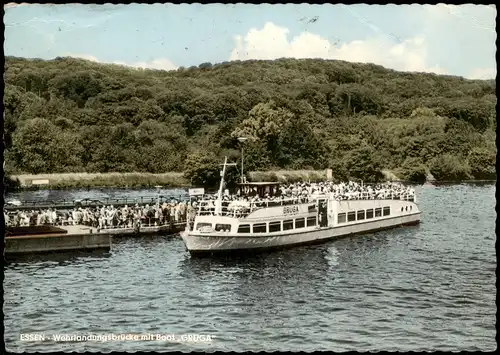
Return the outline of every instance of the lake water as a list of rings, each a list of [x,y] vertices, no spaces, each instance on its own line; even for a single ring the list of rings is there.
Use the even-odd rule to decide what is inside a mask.
[[[402,228],[244,258],[192,259],[187,253],[181,240],[170,236],[119,240],[110,254],[83,256],[73,254],[42,258],[6,265],[4,285],[5,342],[7,350],[16,352],[89,351],[181,351],[197,350],[268,351],[276,350],[293,351],[333,350],[444,351],[479,350],[492,352],[495,348],[496,323],[495,185],[457,185],[439,186],[425,185],[416,188],[418,202],[422,211],[422,223],[416,227]],[[77,336],[133,334],[152,337],[142,340],[122,340],[64,341],[52,338],[62,334]],[[29,192],[46,196],[97,194],[91,191]],[[20,340],[34,333],[44,336],[46,340]],[[124,196],[124,191],[101,190],[97,193]],[[144,191],[135,191],[130,194],[144,195]]]

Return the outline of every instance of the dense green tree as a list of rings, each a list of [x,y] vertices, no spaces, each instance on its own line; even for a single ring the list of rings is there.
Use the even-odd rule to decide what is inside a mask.
[[[370,88],[356,83],[340,85],[336,91],[334,96],[330,101],[330,110],[332,114],[337,114],[341,113],[354,114],[362,112],[375,115],[382,113],[382,101],[374,88]]]
[[[271,158],[267,149],[267,143],[261,140],[257,140],[255,141],[248,141],[244,143],[244,169],[247,171],[262,171],[272,168],[272,163]]]
[[[164,121],[165,114],[162,109],[158,106],[154,100],[151,99],[147,101],[140,104],[138,109],[134,116],[132,121],[135,125],[139,125],[142,122],[149,120],[160,121]]]
[[[433,159],[430,163],[430,171],[436,180],[446,181],[467,180],[471,178],[471,168],[466,160],[459,156],[447,153]]]
[[[425,183],[427,176],[427,174],[425,166],[419,158],[412,157],[408,157],[403,163],[400,170],[399,170],[401,177],[405,180],[418,183]]]
[[[327,154],[327,146],[304,120],[296,119],[287,123],[281,131],[272,152],[274,157],[274,161],[277,166],[288,166],[294,169],[324,169],[328,167],[326,158]]]
[[[345,159],[345,165],[350,177],[353,178],[360,179],[367,182],[373,182],[381,180],[383,176],[382,171],[382,164],[376,157],[376,153],[374,149],[367,145],[363,145],[352,150]]]
[[[472,176],[477,179],[494,179],[496,176],[496,169],[495,165],[496,161],[496,155],[494,151],[490,151],[484,148],[478,147],[474,147],[469,153],[467,158],[471,171]]]
[[[232,136],[236,138],[241,137],[245,137],[252,141],[261,140],[265,142],[271,142],[277,138],[282,128],[293,118],[293,114],[286,109],[281,107],[278,107],[274,101],[269,101],[269,102],[256,105],[249,113],[249,117],[246,119],[233,131]]]
[[[72,167],[80,168],[80,163],[78,158],[81,147],[74,142],[75,136],[70,132],[65,132],[48,120],[41,118],[34,118],[23,123],[16,131],[13,135],[14,159],[16,163],[22,170],[37,173],[49,173],[55,171],[69,171]]]
[[[320,86],[316,85],[309,85],[300,91],[300,93],[296,96],[296,100],[300,101],[304,101],[309,104],[311,108],[326,117],[329,113],[329,109],[327,99],[327,94],[321,91]]]
[[[210,69],[212,68],[212,64],[210,62],[206,62],[201,64],[198,66],[200,69]]]
[[[96,172],[121,171],[157,172],[189,170],[187,156],[208,156],[193,164],[215,171],[215,176],[205,174],[196,181],[215,182],[224,155],[241,149],[237,138],[243,136],[249,138],[244,144],[246,170],[332,168],[336,178],[379,179],[381,169],[395,169],[408,180],[421,181],[425,171],[431,171],[437,179],[495,178],[496,80],[475,80],[424,73],[402,73],[375,65],[332,60],[283,58],[275,61],[236,61],[214,64],[207,63],[174,71],[144,70],[71,58],[57,58],[51,61],[7,57],[5,65],[4,132],[6,170],[13,173],[81,171]],[[238,177],[240,167],[230,169]]]
[[[184,175],[193,185],[198,186],[218,187],[220,180],[223,168],[222,164],[223,160],[213,153],[197,152],[188,155],[185,162]],[[225,187],[230,187],[239,181],[239,175],[237,169],[233,166],[228,166],[226,169],[225,181],[226,183]]]
[[[78,71],[78,72],[53,78],[49,83],[51,89],[50,91],[55,93],[55,94],[64,98],[69,99],[77,103],[78,107],[83,108],[88,98],[98,95],[101,90],[101,86],[100,75],[98,73],[91,71]]]
[[[332,173],[333,181],[337,182],[337,183],[348,180],[349,178],[349,174],[346,162],[345,160],[332,159],[329,165],[330,169],[332,169]]]

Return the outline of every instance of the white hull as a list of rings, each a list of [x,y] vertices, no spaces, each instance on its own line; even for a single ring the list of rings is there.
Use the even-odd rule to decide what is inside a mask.
[[[199,235],[201,234],[186,231],[180,234],[187,248],[191,253],[224,252],[242,250],[248,250],[267,249],[325,241],[331,239],[337,238],[348,235],[392,228],[404,225],[412,225],[420,223],[420,211],[399,216],[393,216],[349,223],[327,227],[306,227],[299,230],[291,230],[289,234],[280,233],[279,235],[260,235],[256,234],[243,236],[231,235],[222,232],[220,236],[213,235]]]
[[[222,192],[227,161],[226,156],[217,198],[212,200],[201,201],[192,229],[188,226],[181,236],[189,252],[193,254],[270,249],[316,242],[348,235],[386,229],[404,225],[418,224],[420,220],[420,213],[413,194],[401,189],[391,190],[382,189],[375,194],[367,190],[363,190],[362,185],[348,194],[336,196],[334,192],[298,197],[299,196],[277,199],[273,197],[277,191],[275,183],[242,183],[243,195],[252,192],[253,197],[223,202]],[[307,194],[312,191],[302,190]]]

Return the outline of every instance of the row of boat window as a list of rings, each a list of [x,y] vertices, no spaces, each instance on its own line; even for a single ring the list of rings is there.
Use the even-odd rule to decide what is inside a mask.
[[[238,229],[238,233],[267,233],[284,231],[293,229],[297,229],[306,227],[316,226],[317,222],[317,216],[312,217],[291,219],[290,220],[278,221],[266,223],[256,223],[252,225],[248,224],[243,224],[239,225]]]
[[[244,224],[239,225],[238,229],[238,233],[264,233],[277,232],[307,227],[316,226],[317,224],[317,216],[312,216],[314,217],[300,218],[266,223]],[[385,206],[387,207],[364,210],[353,211],[345,213],[338,213],[338,224],[343,223],[357,221],[390,215],[391,211],[389,206]],[[231,229],[231,224],[216,224],[215,231],[229,232]],[[199,230],[205,227],[212,227],[212,223],[202,223],[197,223],[197,229]]]
[[[317,224],[317,216],[312,217],[291,219],[290,220],[278,221],[266,223],[244,224],[239,225],[238,229],[238,233],[260,233],[277,232],[307,227],[316,226]],[[228,232],[232,229],[230,224],[215,224],[215,231],[220,232]],[[201,222],[197,224],[196,229],[200,230],[207,227],[211,228],[213,224]]]
[[[337,220],[339,224],[341,223],[352,222],[358,220],[371,219],[375,217],[388,216],[390,215],[390,208],[388,205],[387,207],[379,208],[364,210],[353,211],[345,213],[339,213]]]

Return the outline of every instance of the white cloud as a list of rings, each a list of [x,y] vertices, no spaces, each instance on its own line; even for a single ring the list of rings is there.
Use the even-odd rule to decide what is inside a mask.
[[[497,74],[496,68],[475,68],[467,77],[467,78],[472,79],[492,79],[496,78],[496,74]]]
[[[167,70],[165,71],[174,70],[178,68],[172,62],[165,58],[158,58],[148,62],[136,62],[131,64],[121,61],[114,61],[110,63],[113,64],[122,65],[137,68],[152,69]],[[96,62],[107,63],[100,60],[94,56],[85,54],[66,54],[68,56],[76,58],[80,58]]]
[[[68,54],[68,56],[75,58],[79,58],[91,61],[98,62],[100,61],[94,56],[89,55],[85,54]]]
[[[47,36],[46,34],[46,38],[45,36],[47,42],[48,42],[50,46],[53,46],[55,43],[55,35],[53,34],[48,34]]]
[[[432,72],[442,74],[448,73],[446,69],[428,63],[426,41],[424,37],[418,36],[404,40],[397,44],[385,37],[380,37],[363,40],[356,40],[339,46],[316,34],[308,32],[304,32],[289,41],[287,37],[289,32],[287,28],[278,26],[268,21],[262,29],[251,29],[246,36],[235,36],[235,47],[230,56],[230,60],[263,59],[275,59],[284,57],[297,58],[315,58],[344,60],[352,62],[375,63],[392,69],[404,71]]]
[[[172,62],[165,58],[158,58],[160,59],[155,59],[149,62],[138,62],[131,65],[130,66],[141,68],[158,69],[170,71],[168,70],[175,70],[178,68]]]
[[[4,5],[4,9],[9,8],[17,7],[27,5],[29,4],[24,2],[22,3],[17,3],[11,2],[9,3],[8,3]]]

